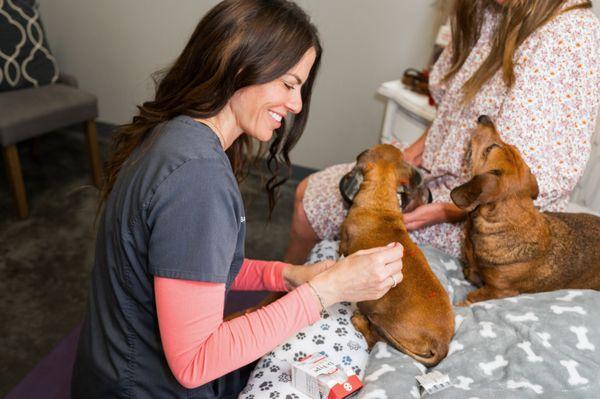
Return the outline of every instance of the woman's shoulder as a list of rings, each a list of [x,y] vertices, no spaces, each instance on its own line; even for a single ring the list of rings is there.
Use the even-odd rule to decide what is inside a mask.
[[[218,138],[210,128],[188,116],[180,115],[155,127],[146,140],[149,151],[155,155],[169,156],[181,159],[222,159],[226,156],[223,151]]]
[[[556,37],[558,40],[579,39],[597,44],[600,39],[600,21],[591,8],[568,9],[573,5],[577,4],[577,2],[567,1],[563,7],[564,11],[551,20],[545,25],[539,29],[539,34],[545,38],[552,36]]]

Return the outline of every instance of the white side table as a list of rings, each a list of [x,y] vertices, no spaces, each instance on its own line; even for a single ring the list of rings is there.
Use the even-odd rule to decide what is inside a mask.
[[[409,144],[416,140],[431,123],[435,117],[436,112],[435,107],[429,104],[429,100],[427,96],[415,93],[407,89],[399,80],[384,82],[377,90],[377,93],[386,98],[386,105],[381,133],[381,143],[401,142]]]

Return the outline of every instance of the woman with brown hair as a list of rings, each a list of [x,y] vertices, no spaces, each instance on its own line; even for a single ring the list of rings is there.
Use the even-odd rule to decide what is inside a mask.
[[[241,367],[259,358],[301,328],[319,319],[321,310],[338,301],[360,301],[380,298],[402,278],[402,248],[398,243],[364,252],[335,263],[327,261],[309,267],[244,259],[245,213],[236,178],[244,172],[252,138],[264,143],[271,141],[268,161],[274,176],[266,183],[272,209],[275,189],[285,180],[277,178],[281,161],[289,166],[289,153],[304,129],[308,114],[311,92],[321,58],[321,46],[316,29],[298,6],[287,0],[227,0],[218,4],[202,19],[177,61],[160,79],[154,100],[144,103],[131,123],[120,128],[114,135],[112,152],[107,166],[88,307],[79,343],[72,381],[72,398],[235,398],[245,385],[250,369]],[[265,308],[223,322],[224,297],[229,289],[291,291]]]
[[[591,141],[600,102],[600,23],[591,10],[591,2],[582,0],[456,0],[451,17],[452,39],[430,73],[430,90],[437,104],[436,118],[424,134],[404,151],[406,160],[430,172],[428,185],[434,201],[404,215],[404,221],[414,240],[420,244],[431,245],[455,256],[460,256],[463,239],[462,221],[467,215],[450,201],[450,190],[470,179],[467,152],[470,132],[481,114],[490,116],[505,141],[517,146],[539,181],[540,193],[535,204],[543,210],[554,211],[564,210],[573,189],[584,171],[591,149]],[[300,183],[297,190],[290,242],[285,259],[294,262],[301,262],[315,243],[323,239],[335,239],[347,211],[338,189],[340,178],[352,168],[353,164],[335,165],[312,175]]]

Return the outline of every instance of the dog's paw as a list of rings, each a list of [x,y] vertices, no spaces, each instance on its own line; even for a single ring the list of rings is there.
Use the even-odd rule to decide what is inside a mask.
[[[464,300],[459,302],[454,305],[457,307],[467,307],[471,305],[473,303],[467,299]]]

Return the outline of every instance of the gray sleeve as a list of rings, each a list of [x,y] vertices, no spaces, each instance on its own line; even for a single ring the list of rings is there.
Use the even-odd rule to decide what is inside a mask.
[[[161,277],[222,283],[226,283],[230,266],[234,257],[240,226],[241,202],[237,185],[230,170],[221,159],[194,159],[186,162],[173,171],[157,188],[147,208],[147,222],[150,234],[148,249],[148,261],[149,273]]]

